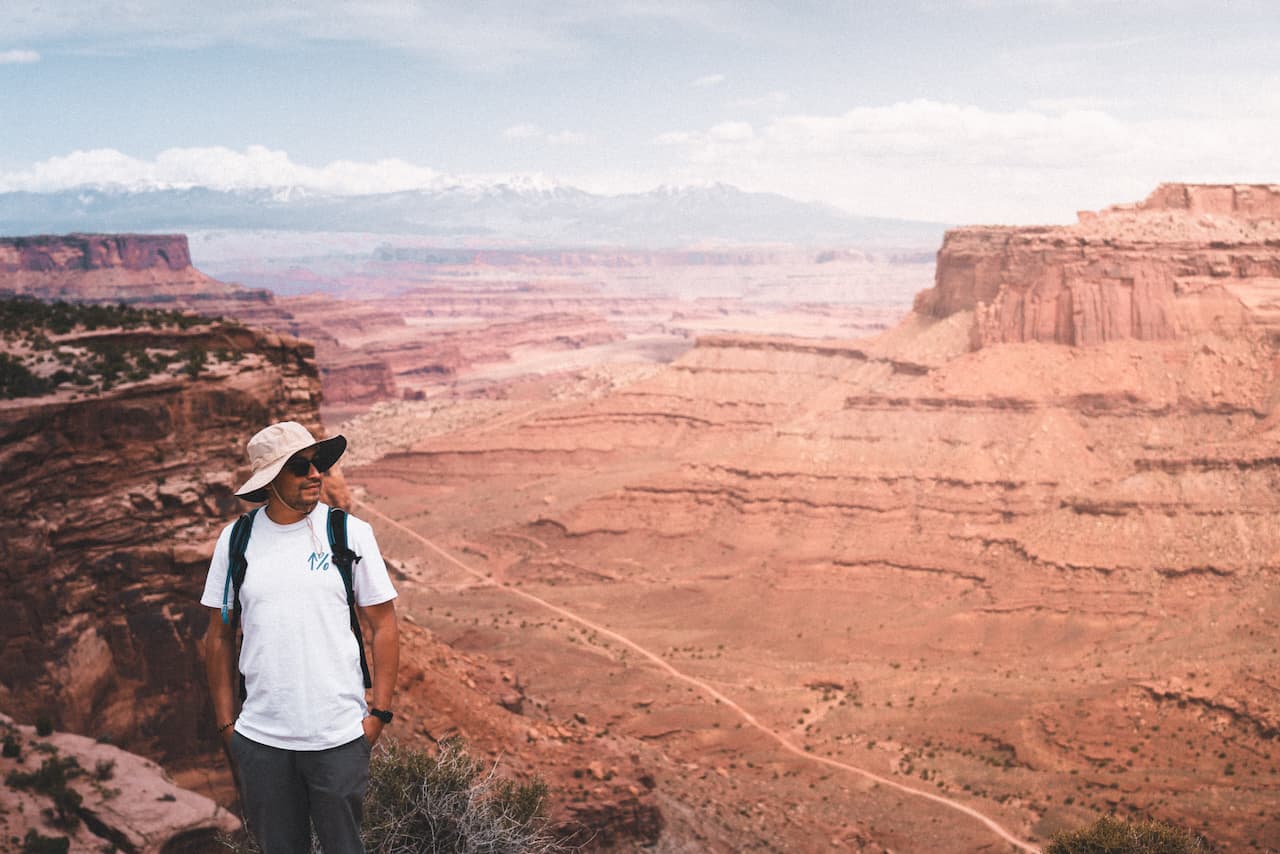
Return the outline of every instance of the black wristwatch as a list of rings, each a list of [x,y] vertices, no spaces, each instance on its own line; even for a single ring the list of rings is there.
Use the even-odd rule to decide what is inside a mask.
[[[368,710],[369,714],[374,717],[379,719],[384,725],[392,722],[394,716],[391,711],[382,710],[370,707]]]

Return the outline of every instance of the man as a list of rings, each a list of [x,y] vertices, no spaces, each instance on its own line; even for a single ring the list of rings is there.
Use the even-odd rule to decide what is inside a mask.
[[[235,604],[229,577],[231,525],[226,526],[217,542],[201,602],[212,609],[205,644],[207,676],[219,732],[236,767],[248,826],[265,854],[308,854],[312,824],[325,854],[363,853],[360,825],[370,751],[389,721],[398,664],[398,641],[393,588],[369,524],[348,516],[348,547],[359,556],[351,571],[357,611],[368,629],[365,640],[371,659],[372,705],[366,706],[359,645],[352,628],[345,585],[333,560],[327,531],[328,507],[319,502],[324,475],[347,448],[342,435],[317,442],[304,425],[280,421],[250,438],[247,448],[253,474],[236,494],[244,500],[267,503],[255,516],[245,553],[247,567],[239,593],[243,639],[238,668],[247,692],[238,716],[234,707],[239,690],[234,620],[227,619]]]

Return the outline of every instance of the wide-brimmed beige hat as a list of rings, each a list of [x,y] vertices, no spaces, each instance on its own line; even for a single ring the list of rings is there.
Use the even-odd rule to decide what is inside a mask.
[[[288,460],[299,451],[316,448],[314,461],[318,469],[325,470],[332,466],[344,452],[347,445],[346,438],[340,434],[318,442],[306,427],[290,420],[273,424],[256,433],[247,443],[247,450],[253,474],[235,494],[246,501],[255,502],[265,501],[267,497],[266,487],[274,480]]]

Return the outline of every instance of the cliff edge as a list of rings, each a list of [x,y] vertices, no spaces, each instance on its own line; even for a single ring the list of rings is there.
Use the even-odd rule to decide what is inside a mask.
[[[971,341],[973,350],[996,343],[1039,341],[1086,346],[1114,340],[1183,340],[1205,330],[1229,334],[1250,323],[1272,328],[1280,324],[1280,185],[1204,185],[1164,184],[1142,202],[1082,213],[1074,226],[968,227],[948,231],[938,255],[935,286],[916,297],[915,310],[928,317],[943,318],[962,311],[974,311]]]
[[[0,571],[7,594],[6,618],[0,626],[0,707],[23,721],[46,715],[58,729],[112,738],[113,743],[164,761],[190,756],[202,743],[212,750],[210,710],[201,690],[203,675],[196,646],[209,617],[198,601],[212,544],[223,524],[242,508],[232,491],[248,472],[242,451],[245,438],[271,420],[300,419],[319,434],[319,380],[311,344],[233,324],[204,323],[191,327],[83,330],[59,335],[27,330],[58,354],[94,351],[121,354],[127,369],[110,388],[95,374],[84,387],[65,381],[49,394],[0,401],[0,463],[9,481],[0,499],[0,535],[6,558]],[[169,353],[206,354],[161,368]],[[144,358],[152,373],[142,378],[136,367]],[[6,349],[25,352],[17,343],[6,333]]]
[[[45,299],[134,303],[176,303],[186,306],[220,301],[271,303],[269,292],[244,289],[211,278],[193,268],[186,235],[98,234],[73,234],[0,238],[0,284],[10,293]]]

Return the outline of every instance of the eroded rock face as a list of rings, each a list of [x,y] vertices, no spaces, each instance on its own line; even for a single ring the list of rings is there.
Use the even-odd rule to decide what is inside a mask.
[[[205,796],[177,786],[157,764],[115,746],[72,733],[56,732],[38,737],[34,727],[18,725],[0,713],[0,731],[12,747],[0,763],[0,836],[7,850],[18,850],[15,840],[25,839],[30,833],[53,840],[68,839],[71,852],[127,851],[140,852],[217,850],[217,836],[237,830],[241,824],[235,816]],[[21,782],[21,775],[37,772],[43,764],[53,762],[67,769],[67,788],[79,795],[79,803],[73,808],[64,808],[62,821],[51,822],[45,812],[58,814],[49,792]]]
[[[218,282],[192,267],[186,235],[128,235],[74,234],[70,235],[0,238],[0,289],[37,298],[156,304],[209,308],[217,305],[270,302],[270,294],[264,291],[252,291]]]
[[[1086,345],[1126,339],[1149,340],[1185,339],[1207,330],[1229,335],[1248,323],[1275,325],[1280,296],[1280,185],[1211,186],[1170,184],[1161,186],[1145,202],[1083,214],[1073,226],[1012,228],[970,227],[948,232],[938,258],[935,287],[917,296],[916,311],[938,319],[962,311],[974,311],[972,346],[1033,341]]]
[[[247,438],[270,421],[298,419],[322,436],[318,419],[319,381],[310,344],[237,326],[212,325],[166,334],[177,341],[241,354],[237,360],[213,364],[197,377],[163,376],[115,387],[111,392],[72,399],[65,394],[0,404],[0,463],[8,482],[0,497],[0,540],[5,543],[0,575],[6,594],[6,618],[0,625],[0,708],[26,722],[45,714],[59,728],[94,736],[109,735],[116,744],[161,760],[188,757],[214,746],[208,737],[212,726],[197,645],[209,618],[199,599],[214,540],[223,524],[245,508],[232,492],[250,474],[244,449]],[[94,334],[136,339],[139,332]],[[345,490],[338,477],[331,488]]]

